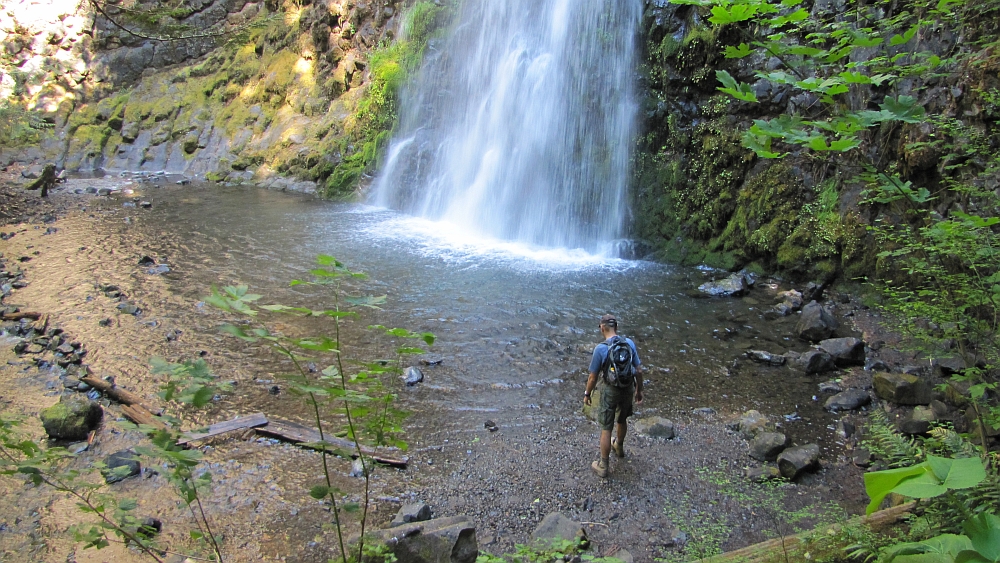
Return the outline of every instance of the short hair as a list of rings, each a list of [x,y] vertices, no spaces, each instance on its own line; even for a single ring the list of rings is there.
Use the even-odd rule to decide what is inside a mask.
[[[600,325],[605,326],[612,328],[617,329],[617,321],[615,317],[611,314],[607,314],[602,317],[600,321]]]

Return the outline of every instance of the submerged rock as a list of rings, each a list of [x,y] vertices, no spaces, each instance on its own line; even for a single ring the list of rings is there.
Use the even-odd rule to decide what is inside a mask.
[[[711,296],[736,297],[743,295],[748,290],[749,286],[743,273],[739,272],[731,275],[726,278],[701,284],[697,289],[701,292]]]
[[[749,350],[745,353],[747,357],[759,363],[774,366],[781,366],[785,364],[787,358],[783,355],[773,354],[765,351],[757,350]]]

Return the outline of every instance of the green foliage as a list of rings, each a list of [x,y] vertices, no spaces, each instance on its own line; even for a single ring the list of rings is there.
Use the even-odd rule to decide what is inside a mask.
[[[925,461],[919,464],[901,468],[866,473],[864,477],[866,491],[871,500],[866,513],[871,514],[877,510],[885,496],[892,492],[908,497],[924,499],[937,497],[951,490],[968,489],[977,485],[987,477],[982,461],[978,457],[951,459],[929,455]]]
[[[964,535],[952,534],[942,534],[923,541],[899,544],[888,550],[885,563],[994,563],[1000,560],[1000,518],[993,514],[983,513],[963,522]]]
[[[0,103],[0,147],[18,147],[36,144],[40,141],[42,135],[46,130],[51,129],[54,125],[45,121],[39,112],[26,109],[23,104],[15,100],[3,99]]]
[[[218,383],[205,361],[201,359],[179,363],[168,363],[162,358],[155,357],[150,360],[153,374],[165,374],[169,377],[167,383],[161,387],[159,395],[165,402],[175,401],[198,408],[202,407],[210,402],[217,392],[230,390],[230,385]]]
[[[324,481],[310,488],[309,495],[316,499],[328,498],[332,504],[341,560],[361,561],[370,547],[363,539],[359,541],[357,553],[349,553],[344,541],[340,512],[360,512],[361,535],[364,539],[368,515],[371,472],[374,468],[374,461],[363,453],[362,444],[378,447],[389,446],[405,449],[407,445],[400,438],[404,413],[391,406],[397,397],[390,385],[402,371],[403,359],[408,356],[424,353],[426,349],[407,343],[416,339],[430,347],[436,338],[430,333],[374,325],[368,328],[401,343],[395,347],[394,359],[348,360],[342,350],[342,322],[360,316],[359,312],[344,307],[377,310],[385,301],[385,295],[351,295],[347,290],[366,279],[366,274],[352,270],[332,256],[318,255],[316,267],[310,270],[311,279],[290,281],[290,286],[311,286],[330,291],[334,307],[320,310],[280,304],[256,305],[261,296],[249,293],[246,286],[226,286],[221,291],[214,287],[205,302],[226,312],[243,316],[241,324],[223,324],[220,331],[247,342],[266,344],[274,352],[290,361],[294,369],[292,373],[284,375],[291,391],[303,397],[311,410],[321,440],[304,445],[320,451]],[[361,460],[365,483],[363,504],[337,502],[341,492],[333,486],[328,460],[328,454],[356,457]],[[260,312],[331,319],[332,333],[302,337],[280,334],[269,329]],[[343,413],[347,426],[333,431],[324,420],[324,413]],[[353,441],[353,451],[346,451],[325,438],[332,433]],[[327,366],[318,372],[306,367],[307,362],[325,362]]]

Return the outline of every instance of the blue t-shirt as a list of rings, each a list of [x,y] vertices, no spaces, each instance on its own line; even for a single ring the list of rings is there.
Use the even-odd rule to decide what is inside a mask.
[[[608,344],[612,338],[610,338],[605,342],[597,345],[594,350],[589,370],[590,373],[600,374],[600,370],[607,358],[609,349]],[[641,363],[635,344],[631,339],[626,337],[625,340],[632,349],[633,361],[633,366],[640,367]]]

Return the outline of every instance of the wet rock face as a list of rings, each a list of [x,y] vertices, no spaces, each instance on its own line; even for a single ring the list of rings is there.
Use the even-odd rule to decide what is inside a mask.
[[[40,417],[46,432],[52,439],[82,440],[87,438],[89,432],[97,427],[102,417],[103,411],[97,403],[76,393],[62,396],[59,403],[42,411]]]

